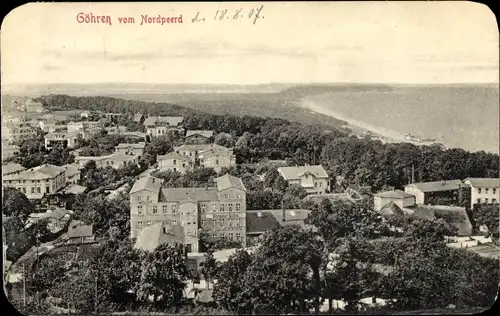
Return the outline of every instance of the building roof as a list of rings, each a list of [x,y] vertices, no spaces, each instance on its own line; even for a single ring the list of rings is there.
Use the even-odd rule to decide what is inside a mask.
[[[408,213],[406,214],[412,215],[418,218],[433,220],[441,218],[446,220],[456,227],[459,235],[470,235],[472,232],[472,225],[466,211],[464,207],[460,207],[439,205],[424,205],[420,204],[412,207],[406,207],[402,210]]]
[[[168,224],[163,222],[159,222],[142,229],[139,235],[133,248],[139,249],[145,251],[153,251],[159,246],[163,244],[168,244],[172,245],[176,243],[180,244],[184,244],[184,234],[183,229],[180,225],[176,225]]]
[[[83,160],[96,161],[108,159],[113,159],[111,160],[126,162],[137,158],[137,156],[129,155],[122,152],[116,152],[114,153],[109,155],[101,156],[77,156],[76,155],[75,160]]]
[[[375,194],[375,196],[384,198],[401,199],[407,198],[409,197],[413,197],[415,196],[411,194],[403,191],[401,190],[392,190],[390,191],[386,191]]]
[[[226,174],[222,176],[215,179],[215,181],[218,191],[222,191],[227,189],[232,188],[244,191],[246,192],[246,189],[241,179],[233,176],[229,174]]]
[[[142,177],[141,177],[136,181],[135,182],[132,188],[129,193],[130,194],[144,190],[148,190],[149,191],[158,193],[161,187],[163,181],[162,179],[153,177],[149,175],[146,176]]]
[[[263,210],[261,211],[246,211],[246,233],[260,233],[269,231],[280,226],[281,225],[271,212]]]
[[[464,180],[464,181],[470,184],[471,187],[480,188],[499,188],[500,186],[500,178],[468,178]]]
[[[220,157],[225,157],[234,158],[235,156],[231,150],[220,150],[208,149],[199,153],[200,158]]]
[[[1,166],[2,170],[2,176],[9,174],[10,174],[23,171],[27,169],[23,167],[23,166],[17,163],[9,163]]]
[[[66,173],[66,176],[69,177],[74,176],[80,174],[80,172],[78,164],[72,163],[74,164],[68,164],[61,166],[61,167],[65,169]]]
[[[11,174],[3,176],[3,180],[15,180],[19,179],[28,180],[38,180],[54,178],[61,173],[64,172],[64,168],[59,167],[54,165],[46,164],[39,166],[16,173]]]
[[[93,229],[92,225],[84,225],[77,223],[74,222],[76,221],[72,221],[69,226],[68,229],[68,237],[70,238],[91,237],[93,236]]]
[[[55,209],[50,209],[45,212],[41,213],[36,213],[30,214],[30,218],[36,219],[40,219],[45,218],[43,219],[53,218],[59,220],[64,219],[62,218],[69,214],[72,213],[68,210],[61,208],[53,208]]]
[[[145,145],[145,142],[140,142],[138,143],[121,143],[116,146],[115,145],[115,149],[124,149],[129,148],[140,149],[144,149]]]
[[[139,178],[150,176],[152,172],[157,170],[157,168],[151,167],[142,172],[139,176]]]
[[[195,151],[200,152],[213,148],[219,148],[215,146],[219,146],[225,148],[225,147],[219,145],[213,144],[184,144],[186,145],[178,146],[174,147],[174,151],[184,150],[191,151]]]
[[[382,207],[379,211],[382,215],[401,215],[406,214],[399,206],[392,201],[389,202],[389,203]]]
[[[62,191],[61,189],[61,193],[68,194],[80,194],[84,193],[87,189],[87,187],[78,185],[76,184],[68,184]]]
[[[188,130],[185,137],[189,137],[194,135],[198,135],[202,136],[206,138],[210,138],[214,136],[214,132],[209,130]]]
[[[175,126],[179,125],[183,121],[183,117],[171,116],[152,116],[145,119],[143,125],[148,126],[152,126],[161,125],[167,123],[168,125]]]
[[[220,200],[216,189],[214,188],[161,188],[160,201],[170,202],[193,201],[215,201]]]
[[[310,210],[302,209],[273,209],[271,210],[248,210],[246,213],[247,232],[252,233],[265,232],[279,226],[298,225],[304,228],[311,228],[313,227],[304,223],[310,212]],[[285,216],[283,221],[283,215]]]
[[[164,155],[159,155],[157,156],[157,160],[171,159],[188,160],[190,160],[186,156],[176,152],[171,152]]]
[[[423,192],[434,192],[445,191],[458,190],[462,185],[463,187],[463,182],[460,180],[445,180],[441,181],[425,182],[418,183],[414,183],[406,185],[405,187],[412,187],[417,189]]]
[[[195,300],[196,302],[203,303],[209,303],[214,302],[213,295],[213,289],[203,289],[196,295]]]
[[[299,179],[303,174],[308,173],[312,174],[316,177],[321,178],[328,178],[328,175],[325,170],[321,165],[311,165],[307,166],[299,166],[283,167],[279,167],[278,170],[285,180]]]

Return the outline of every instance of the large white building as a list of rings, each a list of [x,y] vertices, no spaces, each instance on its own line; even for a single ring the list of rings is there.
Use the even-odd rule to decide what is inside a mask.
[[[162,179],[146,176],[137,180],[129,193],[130,203],[131,221],[130,225],[132,238],[136,238],[144,228],[154,225],[158,225],[158,229],[166,225],[180,225],[184,235],[182,239],[189,252],[198,252],[200,232],[202,230],[206,232],[212,240],[223,238],[239,242],[245,247],[246,215],[246,189],[241,179],[227,174],[214,180],[217,186],[209,188],[162,188]]]
[[[52,165],[46,164],[19,172],[6,175],[2,177],[3,186],[8,187],[13,187],[17,189],[28,197],[28,199],[42,199],[47,194],[53,194],[65,186],[67,181],[66,177],[65,168]]]
[[[500,178],[468,178],[463,181],[471,188],[471,205],[478,204],[498,204],[500,200]]]

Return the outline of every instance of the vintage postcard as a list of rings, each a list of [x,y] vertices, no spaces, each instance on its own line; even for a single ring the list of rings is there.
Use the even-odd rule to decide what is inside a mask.
[[[499,30],[494,13],[485,5],[466,1],[344,2],[254,2],[84,3],[31,3],[19,6],[5,16],[1,28],[2,223],[4,294],[14,309],[25,315],[98,314],[144,315],[377,314],[474,313],[489,309],[496,301],[500,280],[499,207],[500,197],[499,136]]]

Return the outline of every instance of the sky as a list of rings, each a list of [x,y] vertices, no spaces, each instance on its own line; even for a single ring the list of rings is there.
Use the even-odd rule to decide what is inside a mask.
[[[29,3],[15,9],[6,16],[1,26],[1,70],[2,84],[57,83],[103,83],[236,84],[336,82],[428,84],[451,83],[499,83],[499,34],[495,16],[486,6],[471,2],[440,2],[340,2],[162,3]],[[79,12],[110,16],[112,25],[77,23],[77,16]],[[183,23],[140,25],[143,15],[171,17],[183,15]],[[255,24],[247,17],[250,10],[262,6],[260,17]],[[229,12],[224,20],[213,20],[215,12],[226,7]],[[119,24],[118,17],[134,16],[136,24]],[[197,12],[206,18],[205,22],[191,23]],[[242,18],[232,20],[234,13],[239,7]]]

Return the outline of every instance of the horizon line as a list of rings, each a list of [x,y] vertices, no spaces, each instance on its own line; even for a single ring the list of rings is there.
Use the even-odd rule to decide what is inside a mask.
[[[130,82],[108,81],[104,81],[102,82],[57,82],[35,83],[2,83],[0,87],[29,85],[36,86],[65,85],[100,85],[111,84],[134,85],[189,85],[196,86],[194,85],[229,86],[248,86],[271,85],[336,85],[343,84],[372,85],[500,85],[500,81],[494,82],[495,81],[487,82],[439,82],[435,83],[431,82],[380,82],[372,81],[374,82],[351,81],[329,81],[307,82],[273,82],[251,83],[206,83],[201,82],[193,83],[173,83],[151,82]]]

